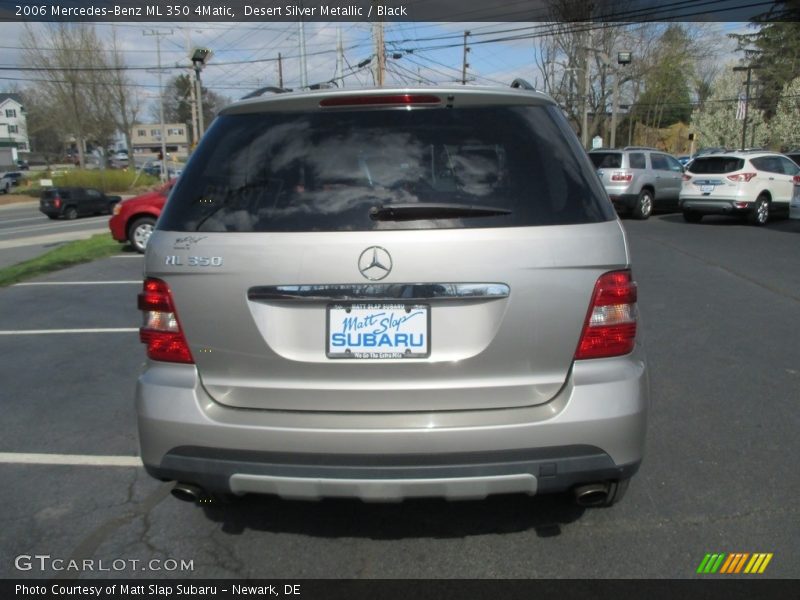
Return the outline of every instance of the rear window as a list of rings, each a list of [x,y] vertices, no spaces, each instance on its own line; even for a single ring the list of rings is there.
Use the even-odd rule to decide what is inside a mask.
[[[642,169],[646,169],[646,159],[644,153],[629,153],[629,163],[631,168]]]
[[[589,155],[595,168],[620,168],[622,165],[622,153],[609,153],[591,152]]]
[[[281,112],[220,116],[214,123],[176,185],[157,227],[162,230],[211,232],[360,231],[379,229],[414,229],[575,224],[612,220],[615,216],[595,176],[561,114],[551,106],[448,109],[327,111],[296,113]],[[373,218],[377,208],[400,204],[491,208],[468,216],[448,214],[400,219]]]
[[[60,197],[63,199],[70,199],[71,195],[69,190],[47,190],[43,192],[43,198],[48,199],[52,199],[56,197]]]
[[[742,169],[744,165],[744,160],[740,158],[720,156],[712,157],[699,157],[693,160],[688,167],[687,171],[697,174],[722,174],[737,171]]]

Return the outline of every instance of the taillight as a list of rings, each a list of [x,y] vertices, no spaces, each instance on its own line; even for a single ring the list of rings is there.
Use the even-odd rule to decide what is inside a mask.
[[[56,196],[53,200],[53,204],[55,208],[60,208],[61,206],[61,201],[62,203],[60,196]]]
[[[349,96],[333,97],[324,99],[320,101],[320,107],[366,106],[375,105],[382,106],[435,105],[441,104],[441,98],[433,95],[415,94],[399,94],[395,95],[379,95]]]
[[[796,186],[800,186],[800,175],[797,175],[793,176],[793,184]]]
[[[115,203],[112,210],[112,214],[115,216],[120,214],[122,208],[121,206],[122,202],[118,202],[116,203]]]
[[[691,176],[687,174],[683,174],[682,177],[683,182],[690,181],[692,177]]]
[[[732,175],[728,175],[727,178],[728,179],[735,182],[748,182],[755,177],[756,177],[757,173],[753,172],[749,172],[745,173],[741,173]]]
[[[629,269],[605,273],[597,280],[579,343],[575,355],[575,360],[601,358],[624,355],[629,353],[634,349],[637,323],[637,289]]]
[[[195,363],[182,331],[174,306],[170,290],[166,283],[158,279],[149,278],[144,281],[143,290],[138,297],[138,308],[143,311],[143,325],[140,329],[140,340],[147,345],[147,358],[160,361],[182,363]]]
[[[610,179],[615,182],[630,182],[632,179],[632,173],[624,171],[616,171],[612,173]]]

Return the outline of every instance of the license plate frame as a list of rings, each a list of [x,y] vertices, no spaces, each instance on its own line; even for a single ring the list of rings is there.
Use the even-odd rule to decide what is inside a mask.
[[[326,305],[325,350],[327,358],[339,360],[384,360],[429,358],[431,350],[431,312],[429,304],[394,302],[341,302]],[[354,350],[354,344],[349,343],[356,334],[362,334],[360,341],[366,344],[370,340],[363,335],[374,335],[375,346],[364,345],[362,351]],[[340,349],[332,346],[332,334],[353,335],[344,338],[344,346]],[[422,345],[420,350],[411,349],[411,342],[415,339],[413,335],[422,336]],[[396,345],[398,333],[413,337],[400,340],[406,343],[400,351]],[[425,317],[422,323],[416,320],[419,313]],[[351,319],[347,326],[342,319]],[[391,347],[386,346],[386,335]]]

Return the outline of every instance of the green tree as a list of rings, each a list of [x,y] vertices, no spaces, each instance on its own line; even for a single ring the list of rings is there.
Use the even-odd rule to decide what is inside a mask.
[[[168,82],[164,94],[164,118],[166,123],[180,123],[186,125],[187,131],[192,132],[192,86],[194,86],[194,78],[186,73],[172,78]],[[214,92],[203,86],[202,91],[202,100],[204,121],[207,128],[216,115],[230,100]],[[156,106],[153,111],[156,119],[158,119],[158,107]],[[191,140],[192,144],[196,140]]]
[[[691,117],[691,127],[697,136],[697,147],[717,147],[740,148],[741,144],[743,121],[736,118],[739,98],[743,92],[741,78],[733,70],[733,65],[728,65],[714,83],[713,91],[702,107],[695,110]],[[770,133],[766,125],[763,114],[752,102],[748,112],[746,145],[763,146],[769,143]]]
[[[776,107],[776,112],[769,124],[773,147],[777,148],[786,147],[787,149],[800,148],[800,77],[797,77],[786,85]]]
[[[746,34],[730,34],[739,43],[739,50],[744,52],[746,63],[755,67],[758,79],[761,85],[761,92],[758,102],[759,107],[764,110],[768,118],[774,117],[782,93],[786,85],[800,73],[800,0],[790,0],[776,3],[766,14],[755,20],[751,25],[757,31]]]
[[[687,122],[691,114],[690,82],[693,74],[692,55],[692,42],[683,26],[679,24],[670,24],[660,38],[657,52],[658,60],[644,77],[644,89],[635,108],[636,114],[640,115],[645,125],[656,128],[667,127],[679,122]]]

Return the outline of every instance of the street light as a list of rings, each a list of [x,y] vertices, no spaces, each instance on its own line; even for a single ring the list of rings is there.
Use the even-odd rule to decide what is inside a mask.
[[[190,55],[193,65],[196,77],[196,92],[198,108],[198,127],[199,133],[198,138],[204,134],[204,119],[202,101],[202,97],[201,72],[203,68],[213,56],[213,52],[210,49],[202,47],[195,47]]]
[[[618,87],[619,73],[619,66],[625,66],[631,63],[632,59],[632,53],[628,51],[617,52],[617,69],[612,65],[612,61],[606,53],[598,49],[590,47],[584,47],[589,52],[594,52],[602,60],[605,65],[611,69],[614,75],[612,93],[612,103],[610,145],[611,149],[616,146],[616,139],[618,100],[619,91]],[[587,60],[585,101],[583,128],[588,128],[588,108],[589,66],[588,55]],[[584,135],[584,145],[588,145],[588,131]]]

